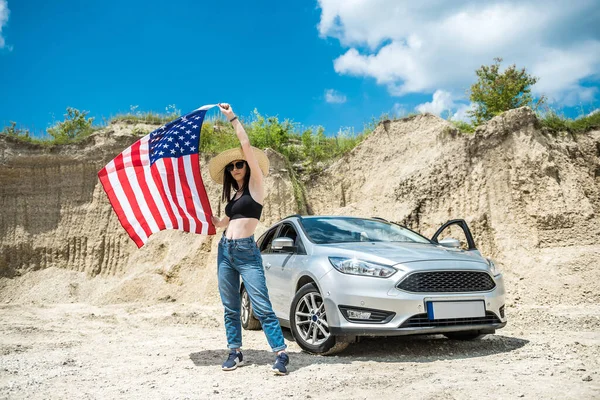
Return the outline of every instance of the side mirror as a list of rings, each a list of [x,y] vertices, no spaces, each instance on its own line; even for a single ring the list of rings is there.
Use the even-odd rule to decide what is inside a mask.
[[[437,243],[440,245],[450,248],[460,248],[460,241],[456,239],[452,238],[444,238]]]
[[[294,240],[290,238],[286,237],[280,237],[282,238],[278,238],[274,239],[271,245],[271,249],[274,250],[281,250],[285,248],[293,248],[294,246]]]

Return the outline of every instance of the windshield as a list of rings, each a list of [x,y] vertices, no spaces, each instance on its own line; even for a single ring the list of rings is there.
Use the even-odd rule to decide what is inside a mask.
[[[340,217],[318,217],[314,218],[303,218],[300,221],[307,235],[314,243],[321,244],[347,242],[402,242],[425,243],[431,243],[429,240],[406,228],[393,224],[387,222],[367,219]]]

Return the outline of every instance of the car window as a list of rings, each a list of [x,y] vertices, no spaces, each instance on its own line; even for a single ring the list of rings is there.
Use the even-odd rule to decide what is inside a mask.
[[[265,238],[269,232],[264,232],[256,241],[257,245],[259,248],[260,249]]]
[[[438,241],[441,240],[450,238],[458,240],[460,244],[460,248],[464,250],[468,250],[468,241],[465,233],[460,226],[454,225],[450,225],[443,230],[438,237]]]
[[[304,228],[305,232],[312,241],[318,244],[350,242],[404,242],[431,243],[429,240],[408,229],[401,226],[383,221],[357,218],[343,217],[316,217],[312,218],[302,218],[301,223]]]
[[[298,235],[296,230],[293,225],[285,223],[280,230],[277,235],[278,238],[285,237],[290,238],[294,241],[294,245],[297,246],[297,253],[302,254],[306,254],[301,238]]]
[[[263,240],[260,243],[256,243],[260,246],[259,247],[261,253],[269,253],[270,251],[270,246],[272,242],[275,237],[275,234],[279,226],[277,226],[268,231],[261,239]]]
[[[278,238],[285,237],[293,239],[295,244],[296,237],[297,239],[297,234],[294,228],[294,227],[289,224],[284,224],[281,229],[277,235]]]

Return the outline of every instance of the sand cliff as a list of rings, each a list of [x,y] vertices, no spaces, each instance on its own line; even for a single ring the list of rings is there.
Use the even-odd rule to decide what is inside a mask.
[[[430,237],[447,219],[466,218],[482,253],[495,259],[505,268],[511,303],[568,303],[599,302],[600,296],[596,269],[600,256],[600,131],[579,135],[550,135],[541,129],[532,110],[523,107],[498,116],[471,135],[462,134],[446,121],[428,114],[380,124],[366,140],[306,185],[307,201],[314,214],[335,214],[382,217],[408,226]],[[122,229],[96,177],[97,171],[136,139],[133,125],[113,124],[77,145],[46,148],[0,136],[0,302],[62,302],[81,301],[104,303],[143,300],[187,300],[211,304],[217,302],[215,281],[216,239],[169,230],[158,233],[139,251]],[[268,197],[258,233],[279,219],[299,211],[290,174],[283,156],[268,150],[272,166],[267,182]],[[204,179],[214,213],[221,214],[220,187],[208,179],[206,159],[201,162]],[[152,126],[136,126],[150,131]]]

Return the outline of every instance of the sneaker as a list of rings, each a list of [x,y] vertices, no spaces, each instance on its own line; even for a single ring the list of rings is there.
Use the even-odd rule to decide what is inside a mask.
[[[275,362],[272,368],[272,371],[277,375],[287,375],[288,372],[286,368],[289,362],[289,357],[286,352],[281,352],[283,353],[278,354],[276,358]]]
[[[240,366],[244,365],[243,356],[241,352],[233,350],[231,350],[228,358],[222,365],[222,370],[225,371],[230,371],[234,370],[239,366]]]

